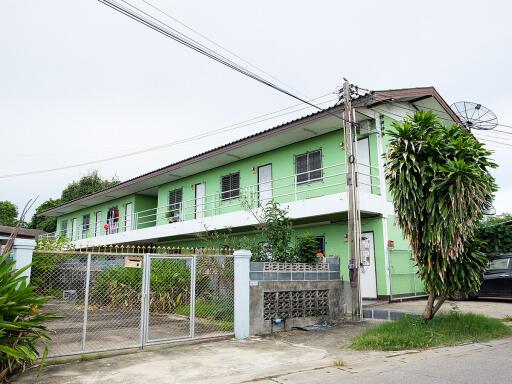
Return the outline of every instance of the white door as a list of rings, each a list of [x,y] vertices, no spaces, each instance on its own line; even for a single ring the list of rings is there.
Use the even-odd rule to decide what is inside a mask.
[[[367,193],[371,193],[371,184],[372,179],[371,177],[370,156],[369,139],[365,138],[357,141],[358,183],[359,191]]]
[[[205,183],[200,183],[195,185],[195,217],[198,218],[203,218],[204,216],[205,204]]]
[[[133,208],[133,204],[131,203],[126,203],[125,208],[125,231],[131,231],[132,229]]]
[[[258,198],[259,206],[264,207],[272,198],[272,164],[261,166],[258,169]]]
[[[99,236],[101,233],[101,220],[102,220],[101,216],[101,211],[97,211],[95,215],[95,236]]]
[[[72,220],[71,234],[71,238],[72,240],[76,240],[77,238],[77,220],[78,219],[74,218]]]
[[[364,298],[377,298],[376,277],[375,257],[374,246],[374,237],[372,232],[362,233],[361,240],[361,296]]]

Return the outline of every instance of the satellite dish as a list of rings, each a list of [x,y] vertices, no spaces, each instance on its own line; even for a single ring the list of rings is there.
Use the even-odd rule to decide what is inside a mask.
[[[457,102],[451,105],[452,110],[469,130],[473,129],[480,130],[492,130],[497,126],[498,120],[495,114],[489,109],[477,103],[462,101],[461,102]]]

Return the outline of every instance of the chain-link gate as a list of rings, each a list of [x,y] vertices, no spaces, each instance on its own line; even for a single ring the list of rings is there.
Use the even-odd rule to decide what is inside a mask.
[[[35,251],[33,258],[31,281],[38,293],[49,298],[43,310],[61,316],[47,324],[51,331],[50,356],[59,356],[145,346],[150,344],[172,342],[178,340],[229,335],[233,333],[233,316],[234,280],[233,257],[228,255],[193,255],[135,254]]]

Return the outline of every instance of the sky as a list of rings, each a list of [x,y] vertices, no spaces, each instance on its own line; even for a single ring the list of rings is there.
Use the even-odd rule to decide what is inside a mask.
[[[11,200],[21,209],[29,199],[38,196],[38,202],[59,197],[64,186],[96,168],[103,177],[125,180],[313,111],[306,109],[223,133],[131,157],[59,171],[16,177],[1,176],[50,169],[102,159],[184,139],[297,104],[295,100],[213,61],[138,23],[95,0],[3,0],[0,5],[0,127],[2,154],[0,165],[0,201]],[[321,101],[333,100],[343,77],[362,87],[374,90],[434,85],[449,104],[461,100],[478,102],[492,110],[502,124],[512,125],[512,79],[510,74],[512,30],[510,19],[512,5],[502,1],[432,1],[422,3],[407,1],[282,0],[278,1],[178,1],[146,0],[267,73],[263,73],[236,59],[240,63],[270,80],[305,97],[311,98],[326,95]],[[499,168],[493,172],[500,187],[494,203],[497,213],[512,212],[512,179],[508,167],[512,158],[512,128],[498,127],[502,132],[485,133],[503,144],[487,143]],[[177,29],[216,49],[220,49],[138,0],[127,0]]]

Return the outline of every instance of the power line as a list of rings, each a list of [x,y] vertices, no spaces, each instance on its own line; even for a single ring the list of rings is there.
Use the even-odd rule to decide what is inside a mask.
[[[413,112],[417,112],[417,110],[412,108],[407,107],[392,100],[381,100],[384,102],[390,103],[395,105],[400,108]],[[503,131],[501,130],[494,129],[491,131],[496,132],[498,132],[503,133],[508,135],[512,135],[512,132]],[[433,111],[436,112],[443,113],[447,113],[447,111],[445,110],[440,110],[428,107],[428,109]],[[512,128],[512,125],[497,123],[498,126],[506,127],[508,128]],[[447,121],[453,122],[453,120],[444,118],[438,116],[438,118]],[[479,122],[483,122],[483,121],[476,119],[474,119],[474,121]]]
[[[238,123],[232,124],[184,139],[155,146],[123,154],[112,156],[106,158],[100,159],[58,167],[47,169],[0,175],[0,179],[4,179],[16,177],[47,173],[86,166],[124,158],[162,149],[192,141],[242,128],[270,120],[293,113],[302,111],[310,108],[308,105],[288,112],[283,111],[303,105],[300,103],[268,113],[251,118]],[[333,102],[339,100],[337,98],[319,102],[320,105]],[[310,100],[316,101],[332,94],[328,93]]]
[[[221,49],[245,63],[256,69],[262,73],[275,80],[306,97],[309,99],[307,95],[288,84],[247,60],[243,58],[231,50],[223,46],[200,32],[189,26],[183,22],[162,9],[145,0],[140,0],[152,8],[179,24],[185,28],[201,37],[207,41]]]
[[[384,110],[377,107],[371,107],[371,109],[373,109],[377,111],[378,112],[385,114],[390,114],[396,116],[400,118],[403,118],[403,116],[393,112]],[[502,144],[508,146],[512,146],[512,145],[505,143],[494,141],[495,143]],[[452,120],[447,119],[437,116],[438,119],[440,119],[453,122]],[[483,141],[489,141],[491,140],[484,139],[480,139]]]
[[[125,1],[121,0],[126,4],[144,14],[161,25],[159,25],[145,17],[139,14],[135,13],[131,10],[112,0],[97,0],[100,2],[123,14],[144,25],[208,57],[240,73],[280,92],[322,111],[323,109],[307,100],[288,91],[278,86],[245,68],[237,64],[211,49],[198,42],[172,27]],[[338,115],[331,113],[333,115],[341,119]],[[168,27],[168,30],[163,27],[162,26]]]
[[[496,136],[482,133],[479,131],[477,132],[472,132],[478,135],[478,137],[484,137],[494,139],[499,139],[507,141],[508,140],[512,140],[512,138]],[[485,132],[487,132],[486,130]]]

